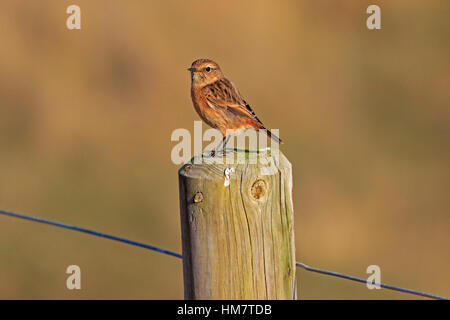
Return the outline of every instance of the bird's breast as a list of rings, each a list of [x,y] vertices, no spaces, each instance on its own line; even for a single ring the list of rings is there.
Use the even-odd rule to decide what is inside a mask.
[[[256,127],[255,122],[247,117],[243,117],[236,114],[229,110],[228,107],[218,107],[208,101],[200,87],[193,87],[191,91],[191,95],[195,109],[203,121],[210,126],[219,130],[224,134],[225,134],[227,130],[238,130],[252,127]]]
[[[197,112],[204,122],[206,122],[210,127],[217,128],[216,122],[217,114],[216,116],[217,111],[210,107],[207,102],[206,98],[202,92],[200,87],[192,87],[191,91],[191,95],[194,107]]]

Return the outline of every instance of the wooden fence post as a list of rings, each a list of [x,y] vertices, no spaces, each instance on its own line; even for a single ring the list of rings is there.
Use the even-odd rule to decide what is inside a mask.
[[[293,219],[292,182],[292,171],[291,164],[281,152],[276,155],[270,150],[259,155],[245,154],[243,163],[229,165],[208,162],[206,154],[202,155],[203,164],[188,163],[179,170],[179,180],[183,259],[184,289],[185,299],[296,299],[295,275],[296,270]],[[254,162],[254,158],[259,156],[258,160]]]

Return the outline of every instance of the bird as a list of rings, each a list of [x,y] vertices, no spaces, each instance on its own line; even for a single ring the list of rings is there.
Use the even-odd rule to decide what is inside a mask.
[[[223,134],[223,139],[218,147],[222,146],[223,151],[231,135],[237,131],[251,128],[263,131],[278,144],[282,143],[282,140],[266,128],[239,92],[235,85],[225,77],[219,65],[211,59],[196,59],[188,70],[191,74],[191,96],[194,107],[202,120],[211,127],[219,130]],[[214,150],[212,154],[214,157]]]

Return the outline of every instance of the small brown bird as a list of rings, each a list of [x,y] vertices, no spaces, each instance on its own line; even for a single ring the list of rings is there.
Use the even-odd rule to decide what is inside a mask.
[[[225,78],[218,64],[211,60],[207,59],[197,59],[188,69],[191,73],[191,96],[195,109],[205,123],[214,128],[218,129],[224,136],[222,143],[224,148],[229,138],[226,134],[231,134],[238,130],[252,128],[265,131],[268,136],[278,143],[281,143],[281,139],[266,129],[234,85],[229,80]]]

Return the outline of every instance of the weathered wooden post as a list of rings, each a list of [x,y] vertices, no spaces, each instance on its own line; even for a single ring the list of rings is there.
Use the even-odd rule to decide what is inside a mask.
[[[292,176],[291,164],[281,152],[275,153],[269,150],[263,153],[255,154],[243,151],[234,151],[235,155],[245,158],[242,164],[225,164],[211,163],[209,155],[202,155],[203,163],[190,163],[183,166],[179,171],[180,202],[182,235],[184,286],[185,299],[296,299],[295,272],[295,254],[293,221]],[[251,161],[255,157],[259,157],[257,161]]]

